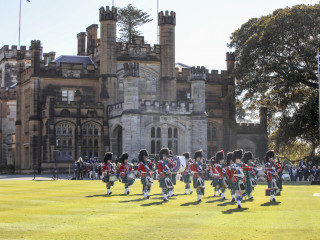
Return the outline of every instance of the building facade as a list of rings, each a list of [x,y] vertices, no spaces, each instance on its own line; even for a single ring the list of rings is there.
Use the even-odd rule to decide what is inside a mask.
[[[116,42],[116,34],[117,12],[115,8],[103,7],[99,9],[100,29],[100,38],[98,38],[99,24],[93,24],[77,35],[78,45],[77,56],[63,55],[55,59],[55,53],[42,53],[41,41],[32,41],[29,51],[21,47],[14,56],[16,80],[10,82],[2,77],[1,84],[12,87],[1,91],[1,109],[16,105],[16,111],[1,110],[2,132],[1,165],[13,164],[17,173],[38,172],[50,172],[53,168],[66,169],[79,157],[88,158],[96,157],[102,161],[105,151],[112,151],[116,158],[126,151],[131,158],[136,158],[140,149],[145,148],[152,154],[157,154],[162,147],[169,147],[174,153],[179,155],[187,151],[192,153],[202,148],[207,158],[213,156],[216,151],[222,149],[226,152],[234,150],[244,138],[237,136],[238,126],[235,119],[235,80],[232,75],[235,59],[232,53],[226,54],[227,70],[220,73],[215,70],[209,71],[203,67],[190,67],[180,63],[175,64],[175,38],[176,16],[174,12],[159,12],[158,17],[160,40],[158,45],[145,44],[143,36],[135,36],[131,42],[125,43]],[[14,157],[8,157],[10,151],[3,153],[5,149],[14,149]],[[11,120],[11,129],[5,127],[8,123],[7,119]],[[7,137],[14,136],[14,143]],[[8,130],[4,134],[3,127]]]

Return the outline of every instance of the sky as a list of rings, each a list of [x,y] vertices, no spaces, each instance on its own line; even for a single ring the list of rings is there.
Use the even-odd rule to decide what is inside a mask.
[[[199,0],[195,1],[187,0],[159,0],[159,11],[167,10],[176,12],[176,61],[192,66],[204,66],[208,69],[225,70],[226,66],[225,60],[226,52],[232,50],[227,47],[231,34],[249,19],[270,14],[276,9],[290,7],[299,4],[315,5],[320,0]],[[56,51],[56,56],[65,55],[77,55],[77,39],[76,35],[80,32],[85,32],[87,27],[92,24],[99,24],[99,7],[104,6],[112,6],[113,1],[115,7],[124,7],[130,3],[137,8],[149,13],[153,21],[144,25],[140,29],[150,45],[157,44],[157,0],[50,0],[21,0],[22,5],[21,32],[21,45],[30,46],[31,39],[41,40],[44,52]],[[19,19],[19,8],[20,0],[0,0],[0,48],[4,45],[18,45]],[[98,38],[100,34],[98,29]]]

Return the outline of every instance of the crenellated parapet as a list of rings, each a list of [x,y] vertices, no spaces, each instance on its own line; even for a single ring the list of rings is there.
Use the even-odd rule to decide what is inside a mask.
[[[190,79],[193,80],[206,80],[206,78],[207,72],[205,67],[203,66],[199,66],[195,67],[191,67],[190,72]]]
[[[162,10],[161,12],[158,13],[158,25],[168,24],[175,25],[176,25],[176,13],[172,11],[171,10],[170,15],[168,11],[165,11],[165,15]]]
[[[37,50],[41,49],[41,41],[39,40],[31,40],[31,43],[30,50]]]
[[[15,100],[16,98],[16,84],[15,84],[11,86],[6,88],[2,87],[0,90],[0,99],[5,100],[3,99],[8,100]]]
[[[237,123],[237,133],[240,134],[260,134],[265,133],[265,129],[264,126],[259,123]]]
[[[191,114],[193,111],[193,102],[191,101],[175,101],[169,102],[167,101],[161,102],[157,100],[154,101],[148,100],[143,101],[139,100],[139,111],[141,114],[146,113],[160,114],[163,115],[169,114],[178,115],[182,115]],[[110,118],[117,117],[121,116],[124,111],[124,103],[115,103],[117,104],[109,105],[108,108],[108,115]]]
[[[132,42],[133,43],[129,43],[117,42],[117,47],[116,45],[117,51],[117,60],[124,61],[128,61],[131,59],[143,59],[149,61],[160,61],[160,57],[161,49],[160,45],[156,45],[152,46],[149,44],[145,44],[144,41],[144,37],[142,36],[134,36]]]
[[[117,9],[114,7],[110,8],[112,9],[110,10],[109,6],[106,6],[106,8],[102,7],[100,9],[100,13],[99,11],[100,15],[100,21],[104,21],[109,20],[117,21]]]
[[[16,45],[12,45],[10,49],[8,45],[4,45],[0,50],[0,61],[4,59],[15,59],[21,56],[22,57],[21,60],[24,59],[30,59],[30,51],[26,49],[26,46],[21,46],[19,50]],[[23,55],[19,55],[20,52],[24,54]]]
[[[235,56],[234,52],[227,52],[226,55],[226,61],[235,61]]]

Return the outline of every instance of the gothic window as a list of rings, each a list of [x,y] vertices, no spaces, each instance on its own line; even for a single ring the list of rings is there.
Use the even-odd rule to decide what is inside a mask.
[[[161,128],[159,126],[157,129],[157,138],[161,138]]]
[[[82,157],[85,159],[93,157],[99,158],[100,147],[101,137],[101,128],[98,124],[91,122],[87,123],[82,126]]]
[[[216,127],[213,126],[211,132],[212,133],[211,136],[212,140],[215,140],[216,138]]]
[[[151,130],[151,154],[158,154],[162,146],[161,145],[161,129],[159,126],[158,128],[152,127]]]
[[[74,133],[75,125],[69,122],[60,122],[55,126],[56,128],[56,150],[60,150],[59,151],[57,159],[59,161],[73,161],[74,159],[73,155],[74,153],[74,149],[75,147],[73,146],[74,140]]]
[[[169,127],[168,130],[168,148],[173,151],[174,154],[177,154],[178,152],[178,130],[177,128],[173,128]]]

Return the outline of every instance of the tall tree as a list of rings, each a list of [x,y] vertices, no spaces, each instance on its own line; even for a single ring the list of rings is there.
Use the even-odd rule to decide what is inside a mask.
[[[278,130],[274,132],[273,137],[279,147],[303,141],[312,146],[313,150],[319,145],[318,94],[317,61],[316,57],[318,51],[320,36],[320,3],[313,6],[307,5],[298,5],[291,8],[279,9],[267,16],[251,19],[232,34],[229,47],[235,49],[236,65],[234,73],[237,80],[236,93],[243,96],[242,100],[247,108],[252,110],[261,105],[265,105],[269,107],[277,121]]]
[[[130,4],[126,5],[128,6],[119,9],[118,12],[118,25],[120,28],[119,32],[120,34],[119,40],[123,42],[132,42],[132,37],[135,36],[140,35],[143,33],[137,29],[139,27],[144,24],[149,22],[153,20],[151,18],[150,20],[150,15],[143,11],[136,8]]]

